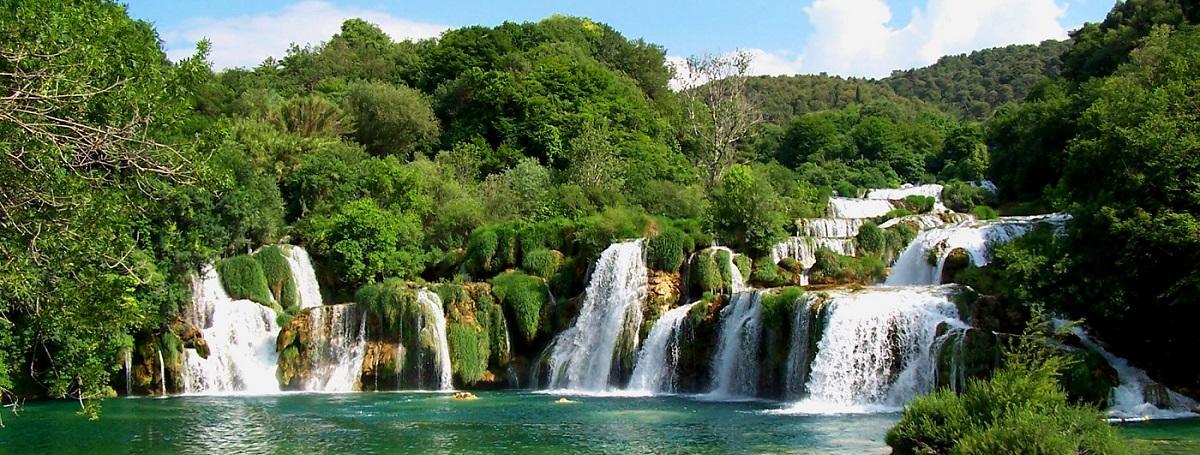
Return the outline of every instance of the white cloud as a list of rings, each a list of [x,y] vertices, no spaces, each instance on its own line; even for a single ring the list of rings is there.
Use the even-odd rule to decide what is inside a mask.
[[[269,56],[282,57],[291,43],[304,44],[323,42],[338,32],[343,21],[352,18],[360,18],[377,25],[395,40],[436,37],[449,26],[419,22],[400,18],[379,10],[340,7],[324,1],[304,1],[291,4],[276,12],[221,18],[201,18],[188,21],[176,29],[165,30],[162,34],[170,58],[178,60],[194,53],[195,42],[207,38],[213,43],[210,57],[215,69],[256,66]]]
[[[1066,39],[1067,29],[1060,23],[1067,9],[1051,0],[928,0],[924,8],[914,8],[910,23],[898,28],[888,27],[892,17],[891,10],[883,0],[815,0],[805,11],[815,30],[803,50],[804,72],[826,72],[848,76],[884,77],[895,69],[904,69],[932,64],[941,56],[1003,45],[1037,43],[1045,39]]]
[[[748,71],[749,75],[789,75],[801,72],[802,66],[802,59],[793,53],[786,51],[771,52],[756,48],[744,48],[722,54],[723,57],[728,57],[738,52],[745,52],[750,54],[752,58]],[[686,57],[668,55],[665,59],[667,64],[675,68],[676,76],[669,83],[671,89],[678,90],[683,86],[683,82],[687,79],[686,74],[679,74],[686,71]]]

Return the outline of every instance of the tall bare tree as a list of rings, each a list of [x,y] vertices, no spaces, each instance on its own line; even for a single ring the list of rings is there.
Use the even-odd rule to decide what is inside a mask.
[[[714,185],[728,168],[740,160],[737,143],[763,122],[764,117],[756,105],[749,97],[746,90],[749,67],[753,57],[748,51],[738,51],[730,54],[715,56],[710,54],[689,57],[683,64],[675,68],[688,126],[700,148],[693,160],[706,171],[709,186]]]

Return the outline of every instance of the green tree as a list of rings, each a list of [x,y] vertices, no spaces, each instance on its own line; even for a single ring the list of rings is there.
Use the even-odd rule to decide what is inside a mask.
[[[346,110],[354,117],[357,126],[353,137],[371,153],[378,156],[394,155],[407,159],[416,152],[426,150],[438,136],[439,124],[428,101],[419,91],[406,87],[377,82],[362,82],[348,85],[346,96]]]

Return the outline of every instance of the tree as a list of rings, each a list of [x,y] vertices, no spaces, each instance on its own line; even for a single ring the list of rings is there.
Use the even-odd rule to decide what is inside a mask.
[[[690,133],[697,142],[697,150],[693,160],[707,173],[707,182],[710,187],[716,185],[725,171],[740,161],[740,154],[737,144],[753,131],[764,119],[760,111],[751,100],[746,89],[752,55],[744,50],[729,55],[719,56],[706,55],[689,57],[682,67],[676,67],[687,125]]]
[[[352,84],[347,88],[346,109],[353,117],[358,125],[353,137],[366,147],[367,151],[377,156],[396,155],[406,160],[416,152],[426,150],[437,137],[439,132],[439,123],[429,103],[419,91],[403,86],[396,86],[379,82],[362,82]]]
[[[397,212],[380,208],[372,199],[359,199],[342,206],[332,216],[315,218],[309,227],[307,236],[316,247],[317,253],[330,260],[342,280],[351,285],[359,285],[389,277],[410,278],[417,276],[424,268],[427,257],[421,247],[424,237],[419,218],[411,213]]]

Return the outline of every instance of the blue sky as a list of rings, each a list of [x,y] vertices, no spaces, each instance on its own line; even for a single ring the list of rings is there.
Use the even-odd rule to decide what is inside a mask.
[[[528,21],[558,13],[585,16],[610,24],[625,35],[663,45],[671,56],[747,49],[757,54],[754,71],[765,74],[818,73],[881,77],[893,70],[926,65],[941,55],[1006,44],[1036,42],[1049,38],[1059,38],[1086,21],[1101,21],[1115,0],[824,0],[782,1],[748,0],[639,1],[623,0],[601,1],[491,1],[387,2],[300,0],[171,2],[148,0],[127,1],[131,15],[156,25],[171,56],[185,56],[201,36],[214,41],[213,61],[216,67],[252,66],[268,55],[280,56],[290,42],[321,42],[330,36],[344,18],[361,16],[378,24],[396,39],[432,37],[449,27],[478,24],[495,25],[507,20]]]

